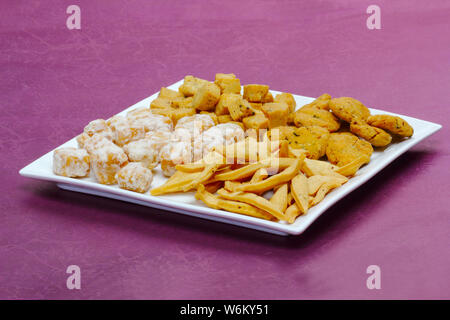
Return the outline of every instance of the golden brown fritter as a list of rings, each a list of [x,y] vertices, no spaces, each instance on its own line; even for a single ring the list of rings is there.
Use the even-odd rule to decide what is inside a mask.
[[[302,108],[314,107],[320,109],[325,110],[329,110],[329,102],[331,98],[330,94],[324,93],[315,100],[312,102],[303,106]]]
[[[270,130],[270,135],[271,139],[276,139],[276,135],[275,130],[279,129],[278,136],[280,140],[288,140],[288,145],[295,149],[302,149],[306,151],[306,157],[310,159],[318,159],[325,155],[327,143],[330,136],[329,130],[318,126],[310,126],[308,127],[302,127],[298,128],[292,127],[281,127]]]
[[[370,116],[370,112],[368,108],[364,106],[361,102],[353,98],[347,97],[342,97],[340,98],[334,98],[329,101],[329,107],[336,116],[341,119],[345,121],[350,123],[353,119],[357,118],[361,119],[365,121]]]
[[[296,126],[319,126],[327,129],[328,131],[333,132],[339,130],[340,126],[340,122],[332,113],[327,110],[321,109],[314,107],[304,107],[295,112],[293,120]]]
[[[357,159],[362,156],[367,157],[367,164],[370,160],[371,154],[373,153],[373,149],[371,144],[364,140],[360,139],[352,133],[345,132],[343,133],[332,133],[329,138],[326,150],[326,154],[330,162],[339,166],[343,166]]]
[[[403,119],[397,116],[385,115],[374,115],[367,118],[367,123],[375,127],[383,129],[388,131],[394,134],[404,137],[411,137],[414,131],[412,127]]]
[[[374,147],[382,147],[386,146],[392,142],[392,136],[385,131],[379,128],[372,126],[368,124],[364,121],[358,119],[354,119],[350,125],[350,131],[355,134],[371,143]]]

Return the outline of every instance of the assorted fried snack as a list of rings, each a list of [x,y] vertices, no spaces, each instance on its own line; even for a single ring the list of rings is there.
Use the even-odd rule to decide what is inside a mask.
[[[78,148],[60,148],[53,153],[53,172],[58,175],[75,178],[94,177],[98,183],[110,185],[116,184],[122,189],[155,196],[181,192],[195,192],[195,198],[209,207],[272,221],[291,223],[323,200],[329,192],[345,183],[370,161],[374,148],[388,146],[394,138],[408,138],[413,135],[414,129],[401,117],[388,115],[371,115],[370,111],[362,102],[350,97],[332,98],[327,92],[296,110],[297,102],[291,93],[271,93],[268,85],[254,84],[242,85],[234,73],[217,73],[213,82],[188,75],[178,90],[162,87],[156,99],[151,102],[149,107],[139,107],[128,112],[125,116],[117,115],[105,120],[99,119],[90,122],[76,138]],[[152,188],[153,176],[162,174],[167,177],[163,184]]]

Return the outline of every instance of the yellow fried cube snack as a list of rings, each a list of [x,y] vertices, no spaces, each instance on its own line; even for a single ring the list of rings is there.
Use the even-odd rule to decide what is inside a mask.
[[[282,93],[277,95],[276,96],[274,100],[276,101],[274,102],[282,102],[286,103],[289,107],[290,112],[294,112],[296,106],[296,102],[292,94],[288,93]]]
[[[150,109],[162,109],[169,108],[173,105],[172,104],[167,98],[158,97],[152,101],[150,105]]]
[[[184,81],[184,82],[179,88],[179,92],[183,94],[185,97],[194,96],[197,91],[198,91],[200,87],[206,83],[209,83],[209,81],[191,76],[192,75],[185,76]]]
[[[139,162],[133,162],[128,164],[119,170],[117,174],[117,181],[120,188],[136,192],[143,193],[149,190],[151,183],[153,179],[153,175],[151,170],[142,166]]]
[[[225,123],[233,121],[232,117],[230,116],[232,115],[227,114],[225,115],[221,115],[217,116],[218,122],[219,123]]]
[[[69,177],[84,177],[88,176],[90,169],[90,158],[86,150],[82,149],[70,148],[61,148],[54,151],[53,156],[53,172],[58,175]]]
[[[237,77],[233,74],[227,74],[220,73],[216,74],[214,83],[220,88],[222,94],[227,93],[231,93],[240,94],[241,90],[241,87],[240,80],[236,78]]]
[[[91,155],[91,166],[94,174],[98,182],[102,184],[112,184],[116,183],[116,173],[124,166],[128,163],[128,158],[124,151],[119,147],[112,143],[110,143],[105,145],[100,148],[94,150]]]
[[[269,126],[269,121],[267,117],[263,114],[255,114],[255,115],[243,118],[242,122],[244,125],[245,129],[253,129],[257,130],[262,129],[267,129]]]
[[[250,84],[248,85],[244,85],[244,92],[243,97],[250,102],[262,102],[263,100],[266,96],[269,90],[269,86],[265,85],[254,84]]]
[[[170,101],[176,100],[182,98],[180,99],[184,99],[184,95],[180,92],[163,87],[162,87],[158,96],[158,97],[167,99]]]
[[[264,97],[262,101],[262,103],[267,103],[274,102],[274,98],[271,92],[269,91]]]
[[[255,111],[247,100],[240,98],[237,102],[237,103],[230,104],[228,107],[229,112],[231,116],[234,121],[240,121],[242,118],[250,116],[255,115]]]
[[[285,103],[267,103],[262,106],[262,110],[266,116],[269,120],[269,128],[272,128],[280,126],[285,126],[287,123],[287,119],[290,112],[289,110],[289,106]]]
[[[230,113],[229,110],[229,106],[233,105],[237,105],[241,102],[242,98],[239,94],[229,93],[225,93],[221,95],[216,107],[215,110],[216,115],[220,116],[221,115],[226,115]]]
[[[195,109],[193,108],[179,108],[177,109],[173,109],[171,110],[169,115],[174,125],[176,125],[179,119],[180,119],[187,116],[191,116],[195,114]]]
[[[220,88],[215,84],[207,82],[198,89],[194,95],[192,103],[192,107],[202,111],[206,111],[214,109],[219,100],[220,96]]]

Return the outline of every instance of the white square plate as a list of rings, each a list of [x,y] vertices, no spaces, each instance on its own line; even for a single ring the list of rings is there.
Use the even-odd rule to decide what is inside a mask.
[[[20,170],[22,176],[43,180],[56,182],[59,187],[63,189],[96,195],[120,200],[165,210],[222,222],[281,235],[296,235],[300,234],[331,206],[371,178],[398,157],[419,142],[440,129],[441,125],[401,115],[397,115],[405,119],[414,129],[413,137],[390,145],[383,151],[375,151],[369,164],[361,168],[355,176],[342,186],[332,191],[317,205],[311,208],[306,215],[298,217],[293,224],[287,224],[283,222],[274,222],[206,207],[202,202],[195,199],[193,192],[159,196],[152,196],[148,193],[141,194],[121,189],[116,185],[110,186],[97,183],[93,177],[78,179],[63,177],[54,174],[52,170],[52,156],[54,149]],[[119,114],[124,115],[131,110],[143,106],[148,107],[158,93],[151,96],[126,109]],[[158,186],[167,180],[157,167],[152,187]],[[294,95],[298,107],[314,101],[314,98]],[[77,147],[77,142],[74,138],[56,148],[67,147]],[[396,114],[380,110],[370,109],[372,114],[378,114],[382,113],[396,115]],[[177,90],[183,81],[182,80],[168,87]],[[274,95],[280,92],[270,90]]]

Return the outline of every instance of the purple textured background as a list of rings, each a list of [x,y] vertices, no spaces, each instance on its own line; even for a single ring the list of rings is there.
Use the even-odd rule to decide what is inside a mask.
[[[448,115],[450,71],[449,0],[347,1],[129,1],[46,1],[0,1],[0,135],[1,139],[0,230],[0,298],[53,298],[62,299],[128,298],[173,299],[234,298],[277,299],[360,298],[450,298],[449,249],[449,144]],[[443,124],[444,128],[405,154],[370,181],[329,210],[301,236],[285,238],[105,199],[59,190],[56,186],[19,177],[18,170],[41,155],[76,135],[89,120],[110,116],[189,74],[212,79],[215,72],[235,72],[244,83],[267,83],[274,89],[312,96],[327,92],[335,96],[354,96],[371,106]],[[65,23],[67,6],[75,3],[81,7],[82,30],[67,30]],[[72,264],[80,265],[82,273],[82,290],[67,290],[65,269]],[[371,4],[380,5],[383,29],[371,31],[366,28],[366,8]],[[366,289],[366,267],[372,264],[380,265],[382,273],[382,290]]]

